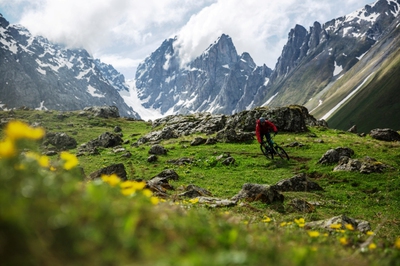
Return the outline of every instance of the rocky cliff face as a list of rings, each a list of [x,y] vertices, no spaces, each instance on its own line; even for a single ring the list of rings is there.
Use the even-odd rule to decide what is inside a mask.
[[[0,14],[0,104],[2,108],[11,108],[25,106],[31,108],[59,110],[80,110],[89,106],[99,106],[104,105],[117,106],[121,116],[140,118],[123,100],[116,89],[122,90],[124,80],[119,76],[112,77],[113,71],[111,66],[106,67],[91,57],[86,50],[76,50],[66,49],[58,45],[53,44],[41,37],[34,37],[24,28],[11,24]]]
[[[146,101],[145,106],[159,109],[163,114],[174,113],[184,114],[198,112],[224,113],[229,114],[244,110],[253,102],[255,94],[264,86],[271,72],[269,68],[265,66],[257,67],[248,52],[239,56],[229,36],[224,34],[201,55],[182,69],[179,64],[179,55],[174,46],[175,39],[166,40],[153,54],[147,58],[143,64],[139,65],[136,76],[136,85],[140,99]]]
[[[216,114],[230,114],[258,106],[278,107],[293,104],[306,105],[311,111],[324,102],[323,93],[331,94],[330,88],[357,64],[369,57],[364,57],[378,41],[386,36],[390,28],[397,27],[394,23],[399,14],[400,0],[379,0],[374,3],[345,16],[334,19],[323,24],[315,22],[309,30],[298,24],[288,33],[288,39],[273,71],[265,66],[256,66],[249,54],[245,53],[239,56],[229,36],[223,35],[202,54],[182,69],[179,65],[179,55],[174,46],[175,39],[167,40],[139,66],[136,76],[136,84],[140,99],[146,102],[144,106],[159,109],[162,114],[182,114],[207,111]],[[357,80],[353,80],[354,86],[358,86],[370,73],[366,73]],[[336,99],[341,100],[350,93],[351,87],[348,92],[344,92]]]
[[[327,90],[356,64],[363,59],[364,55],[380,40],[385,37],[390,28],[396,27],[393,22],[399,14],[400,0],[379,0],[374,3],[345,16],[334,19],[323,24],[317,22],[307,31],[303,26],[297,25],[289,32],[287,42],[282,51],[266,89],[260,93],[256,99],[263,99],[254,103],[261,106],[267,102],[269,106],[280,106],[290,103],[305,105],[312,109],[319,105],[321,99],[319,95],[323,90]]]

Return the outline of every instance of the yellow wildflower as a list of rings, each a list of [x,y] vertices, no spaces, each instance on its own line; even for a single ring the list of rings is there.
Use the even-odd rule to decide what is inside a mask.
[[[347,224],[345,225],[346,229],[347,229],[351,231],[355,230],[354,229],[353,225],[351,224]]]
[[[143,189],[142,191],[143,195],[145,195],[147,197],[151,197],[153,194],[153,192],[149,189]]]
[[[134,193],[138,190],[142,190],[146,185],[146,183],[144,182],[139,182],[133,181],[127,180],[129,181],[125,181],[120,184],[121,189],[121,193],[124,195],[130,195]],[[152,194],[150,190],[151,195],[147,195],[149,198]]]
[[[400,249],[400,237],[396,239],[395,243],[395,247],[398,249]]]
[[[199,198],[193,198],[195,199],[190,199],[189,202],[193,204],[195,204],[199,202]]]
[[[332,229],[339,229],[343,226],[340,224],[331,224],[330,227]]]
[[[9,138],[7,138],[0,142],[0,158],[11,158],[15,156],[17,154],[15,145],[13,141]]]
[[[339,240],[339,242],[343,245],[347,245],[349,243],[346,237],[341,237]]]
[[[287,222],[281,222],[280,225],[282,227],[286,226],[287,224]]]
[[[116,174],[113,174],[109,175],[103,175],[101,176],[102,180],[112,186],[113,186],[117,185],[120,181],[120,179]]]
[[[37,140],[43,138],[45,132],[43,128],[33,128],[31,127],[27,124],[23,122],[19,121],[10,121],[7,125],[5,130],[5,134],[10,138],[13,140],[24,139],[22,138]]]
[[[303,218],[298,218],[300,219],[296,219],[294,220],[297,225],[301,228],[303,228],[305,225],[305,219]]]
[[[370,231],[368,231],[365,233],[369,236],[374,235],[374,232]]]
[[[313,238],[315,238],[320,236],[320,233],[317,231],[307,231],[308,235]]]
[[[34,152],[26,152],[25,155],[27,158],[31,158],[35,160],[39,163],[39,165],[43,167],[48,168],[50,167],[50,161],[48,157],[47,156],[38,154]]]
[[[65,161],[63,167],[65,170],[69,170],[77,166],[79,162],[76,156],[68,152],[64,151],[60,153],[60,158]]]
[[[267,223],[269,223],[271,220],[272,219],[268,217],[264,217],[264,220],[263,218],[262,222]]]
[[[378,246],[374,243],[370,243],[372,244],[369,244],[368,248],[371,250],[378,248],[376,247]]]
[[[155,197],[150,197],[150,200],[153,205],[157,205],[159,202],[159,198]]]

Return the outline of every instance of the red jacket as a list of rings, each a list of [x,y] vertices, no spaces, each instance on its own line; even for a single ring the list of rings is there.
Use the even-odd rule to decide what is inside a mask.
[[[265,124],[263,125],[262,126],[259,120],[257,120],[256,125],[256,134],[258,142],[261,143],[262,140],[261,135],[272,131],[276,133],[278,131],[276,126],[271,122],[267,120],[265,120]]]

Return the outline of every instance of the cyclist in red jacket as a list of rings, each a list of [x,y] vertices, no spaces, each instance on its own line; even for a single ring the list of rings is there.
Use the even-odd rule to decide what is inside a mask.
[[[278,130],[276,126],[271,122],[267,120],[263,117],[260,117],[256,122],[256,133],[257,139],[260,144],[264,141],[264,135],[269,145],[272,147],[270,132],[274,132],[275,134],[275,136],[278,132]]]

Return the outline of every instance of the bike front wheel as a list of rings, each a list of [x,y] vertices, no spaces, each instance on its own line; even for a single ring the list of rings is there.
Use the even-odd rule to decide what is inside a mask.
[[[261,150],[264,155],[269,159],[274,159],[274,156],[272,151],[268,146],[267,148],[266,144],[261,144],[260,147]]]
[[[281,147],[280,146],[276,146],[275,148],[276,152],[280,157],[280,158],[284,159],[289,160],[289,157],[285,150]]]

